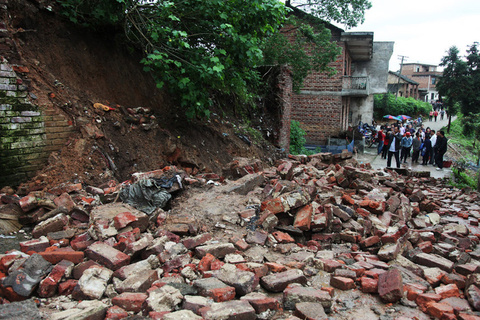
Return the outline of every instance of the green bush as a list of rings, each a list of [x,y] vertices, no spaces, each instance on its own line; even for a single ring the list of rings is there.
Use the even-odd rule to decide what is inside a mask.
[[[417,100],[411,97],[407,98],[401,97],[396,98],[392,93],[388,93],[384,94],[378,94],[374,96],[374,119],[382,119],[384,115],[391,115],[395,116],[400,115],[407,115],[415,118],[419,116],[427,116],[432,108],[429,103]]]
[[[306,137],[305,139],[306,132],[301,128],[300,123],[299,121],[293,120],[292,122],[291,120],[290,133],[290,153],[295,155],[302,154],[306,154],[307,152],[306,147],[305,149]]]
[[[461,189],[462,188],[469,187],[476,191],[477,188],[477,177],[478,173],[479,172],[475,173],[469,170],[465,170],[461,168],[457,167],[453,167],[452,169],[452,173],[454,174],[453,180],[449,181],[451,185]]]

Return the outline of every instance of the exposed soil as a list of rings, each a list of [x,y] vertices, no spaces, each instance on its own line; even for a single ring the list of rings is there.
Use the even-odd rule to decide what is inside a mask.
[[[242,125],[226,108],[215,106],[212,118],[187,120],[175,100],[164,91],[157,89],[151,76],[143,71],[139,62],[142,57],[125,43],[118,30],[101,30],[94,32],[76,27],[61,19],[58,5],[53,1],[36,1],[18,0],[8,4],[11,26],[18,52],[11,53],[7,58],[11,63],[27,66],[30,70],[25,81],[35,98],[34,103],[45,108],[53,107],[60,113],[65,114],[77,130],[60,152],[51,155],[47,166],[29,183],[25,184],[18,190],[23,193],[33,188],[43,187],[48,188],[67,181],[78,182],[98,186],[112,179],[119,181],[127,180],[133,172],[151,171],[169,165],[176,165],[193,173],[202,172],[213,172],[221,174],[222,168],[236,157],[244,157],[271,160],[278,149],[266,140],[249,136]],[[261,131],[265,138],[275,136],[275,116],[261,108],[251,115],[250,125]],[[106,112],[92,107],[97,102],[116,109]],[[240,138],[240,134],[245,135],[248,140]]]

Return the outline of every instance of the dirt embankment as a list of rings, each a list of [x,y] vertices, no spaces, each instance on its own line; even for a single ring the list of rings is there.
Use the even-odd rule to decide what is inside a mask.
[[[166,92],[157,89],[151,76],[142,70],[141,55],[134,51],[115,30],[94,32],[74,26],[61,19],[58,5],[53,1],[36,1],[18,0],[8,4],[9,19],[8,23],[16,44],[16,52],[7,57],[12,62],[28,66],[29,90],[36,98],[33,102],[41,106],[53,106],[77,127],[77,133],[65,142],[65,148],[59,152],[52,154],[46,168],[30,183],[22,187],[23,192],[33,188],[51,187],[66,181],[80,182],[97,186],[111,179],[122,181],[128,179],[133,172],[154,170],[172,164],[193,172],[210,172],[221,173],[223,167],[235,157],[245,157],[265,160],[273,157],[276,146],[248,135],[234,116],[229,117],[227,108],[215,107],[218,111],[209,119],[186,120],[184,112]],[[273,118],[261,109],[250,124],[257,126],[267,138],[266,130],[275,131],[275,123],[268,120]],[[96,102],[115,108],[111,112],[93,108]]]

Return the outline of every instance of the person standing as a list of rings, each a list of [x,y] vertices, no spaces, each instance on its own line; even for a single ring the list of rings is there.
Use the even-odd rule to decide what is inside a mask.
[[[400,143],[401,147],[401,154],[400,161],[404,160],[403,161],[403,163],[407,163],[407,157],[409,157],[412,145],[413,140],[411,136],[410,132],[406,132],[405,135],[406,136],[403,136]]]
[[[438,112],[439,111],[435,110],[434,113],[435,122],[437,122]]]
[[[429,117],[429,121],[432,121],[434,111],[433,113],[433,109],[431,112],[430,110]]]
[[[437,139],[435,147],[436,150],[436,154],[435,163],[438,167],[437,170],[443,170],[443,157],[447,150],[447,143],[448,139],[445,136],[445,134],[443,130],[441,130],[437,132]]]
[[[431,143],[431,147],[429,164],[435,165],[435,158],[436,154],[435,147],[437,139],[437,134],[436,136],[435,130],[431,130],[431,137],[430,139]]]
[[[422,143],[422,141],[420,137],[420,133],[418,131],[415,133],[415,137],[413,138],[412,145],[413,152],[412,155],[412,166],[414,163],[418,163],[418,162],[420,151],[420,147]]]
[[[428,165],[428,161],[430,156],[431,145],[430,136],[428,135],[426,135],[423,143],[424,145],[422,151],[421,149],[423,159],[422,164],[423,165]]]
[[[386,130],[382,127],[377,133],[378,144],[377,155],[381,153],[384,145],[385,135],[384,130]]]
[[[400,143],[402,136],[400,135],[398,127],[394,127],[394,131],[390,133],[388,137],[389,143],[387,147],[388,151],[387,163],[387,167],[391,167],[392,156],[393,157],[395,157],[397,168],[400,168],[400,159],[399,157]]]
[[[440,112],[440,120],[444,120],[445,111],[442,109]]]
[[[383,159],[387,159],[388,148],[389,142],[389,136],[391,131],[390,131],[388,127],[387,127],[384,139],[384,143],[382,149],[382,157]]]

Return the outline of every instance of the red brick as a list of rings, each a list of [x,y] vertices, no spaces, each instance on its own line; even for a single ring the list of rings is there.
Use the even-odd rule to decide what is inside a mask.
[[[337,277],[333,276],[330,280],[330,285],[334,287],[342,290],[346,290],[355,289],[356,287],[354,280],[353,280],[349,278],[341,277]]]
[[[424,286],[419,284],[412,283],[408,283],[404,285],[404,291],[406,292],[406,296],[408,300],[413,301],[415,301],[418,295],[419,294],[424,293],[427,289],[428,288]]]
[[[439,295],[444,299],[451,297],[460,297],[461,295],[461,293],[456,285],[457,284],[447,284],[449,285],[440,286],[436,288],[435,289],[435,293]]]
[[[417,243],[417,247],[421,250],[426,253],[431,253],[433,250],[433,246],[431,242],[429,241],[425,241],[418,244]]]
[[[294,223],[294,227],[296,227],[300,229],[301,230],[306,231],[310,230],[311,223],[312,221],[313,209],[311,204],[308,204],[298,210],[295,217]]]
[[[209,271],[211,267],[211,263],[216,259],[212,254],[208,253],[200,260],[200,261],[198,265],[198,270],[201,271]]]
[[[65,276],[66,272],[73,269],[73,263],[69,261],[62,260],[54,267],[48,276],[41,281],[38,289],[38,293],[40,297],[52,297],[56,292],[57,287],[64,276]]]
[[[236,292],[234,287],[226,286],[222,288],[217,288],[206,290],[205,294],[206,296],[211,298],[216,302],[221,302],[233,300],[235,298]]]
[[[378,284],[378,291],[380,298],[387,302],[395,302],[399,300],[403,297],[403,282],[402,278],[401,273],[398,269],[391,269],[386,272],[379,275]]]
[[[84,252],[80,251],[74,251],[73,249],[69,248],[59,248],[55,250],[47,252],[41,252],[39,253],[44,259],[53,264],[56,264],[63,260],[71,261],[72,262],[76,264],[83,262],[84,256]]]
[[[93,244],[86,249],[85,253],[88,258],[97,262],[114,271],[130,263],[130,257],[122,252],[101,242],[98,242]]]
[[[378,280],[367,277],[363,277],[360,279],[360,283],[361,291],[365,293],[377,293],[378,291]]]
[[[294,243],[295,241],[289,234],[279,231],[275,231],[277,232],[273,232],[272,234],[276,240],[280,243]]]
[[[126,211],[127,212],[122,212],[117,214],[114,218],[114,225],[117,230],[123,229],[131,223],[132,223],[138,220],[138,218],[130,212]]]
[[[427,313],[433,317],[438,318],[442,318],[442,317],[445,313],[454,314],[454,310],[453,307],[446,303],[429,302],[426,306]]]
[[[380,238],[377,236],[372,236],[360,241],[360,246],[363,248],[367,248],[373,246],[378,243],[380,242]]]
[[[122,308],[118,306],[111,306],[107,311],[105,318],[105,320],[120,320],[128,317],[129,315],[127,311]]]
[[[112,304],[120,307],[127,311],[140,312],[142,306],[144,302],[147,298],[148,297],[146,294],[142,293],[133,293],[125,292],[113,298],[112,299]]]
[[[442,298],[441,296],[433,293],[420,293],[422,294],[418,294],[415,300],[415,301],[421,310],[425,312],[427,308],[427,304],[433,302],[437,302],[441,300]]]
[[[35,239],[27,241],[21,242],[19,243],[20,249],[21,251],[25,253],[33,251],[38,253],[39,252],[44,252],[46,248],[50,246],[47,238],[42,238],[40,239]]]
[[[282,272],[287,270],[286,266],[276,263],[272,262],[268,262],[264,264],[269,268],[269,270],[272,272]]]
[[[69,279],[64,282],[61,282],[58,286],[58,293],[61,295],[70,295],[73,291],[79,280]]]
[[[286,211],[285,210],[284,206],[280,198],[275,198],[277,199],[267,200],[261,203],[261,211],[268,211],[271,213],[276,214],[282,212]]]

